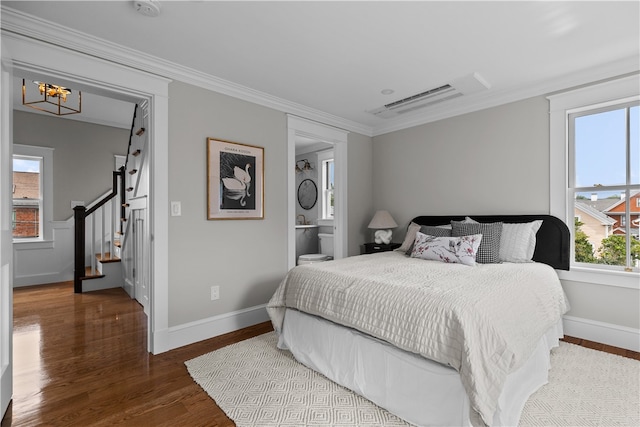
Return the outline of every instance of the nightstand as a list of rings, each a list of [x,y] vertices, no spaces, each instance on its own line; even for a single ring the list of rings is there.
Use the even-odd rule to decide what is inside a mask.
[[[390,251],[400,247],[402,245],[399,243],[382,244],[372,243],[365,243],[361,249],[361,254],[369,254],[373,253]]]

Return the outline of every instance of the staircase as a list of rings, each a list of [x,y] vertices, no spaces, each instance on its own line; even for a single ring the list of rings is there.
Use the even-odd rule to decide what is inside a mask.
[[[122,250],[127,240],[125,234],[129,217],[129,201],[135,194],[135,189],[140,183],[139,171],[141,166],[140,158],[145,146],[146,139],[145,128],[140,126],[144,121],[139,113],[140,107],[136,105],[133,117],[125,165],[113,172],[111,190],[90,206],[74,206],[74,292],[78,293],[125,286],[127,272],[122,268]]]

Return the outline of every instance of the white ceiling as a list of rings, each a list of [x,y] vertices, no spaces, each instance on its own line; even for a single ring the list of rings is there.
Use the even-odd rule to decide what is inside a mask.
[[[130,129],[131,127],[135,104],[133,103],[91,93],[82,90],[81,107],[81,113],[62,116],[63,119],[78,120],[108,126]],[[21,88],[24,80],[18,76],[14,77],[13,98],[14,109],[27,112],[46,115],[50,115],[50,113],[42,112],[27,106],[22,105],[22,93]],[[30,79],[25,79],[25,85],[32,84]],[[37,98],[29,97],[26,101],[33,101]],[[72,107],[76,108],[77,104],[73,103]],[[71,105],[72,100],[68,99]]]
[[[352,2],[268,1],[162,1],[160,17],[151,18],[137,14],[131,1],[2,1],[3,9],[9,7],[86,34],[76,34],[78,41],[95,42],[92,36],[160,58],[165,67],[176,67],[249,94],[321,114],[371,135],[485,107],[563,89],[640,68],[640,1],[547,2],[543,1],[465,2],[458,1],[436,2],[356,1]],[[365,111],[450,82],[475,72],[490,84],[490,89],[433,106],[399,119],[381,119]],[[383,89],[395,90],[391,95],[380,94]]]

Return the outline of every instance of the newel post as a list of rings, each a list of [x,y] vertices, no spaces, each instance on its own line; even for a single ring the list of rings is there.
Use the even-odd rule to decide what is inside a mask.
[[[81,278],[85,275],[85,226],[86,208],[83,206],[76,206],[73,208],[74,212],[74,289],[74,293],[82,293],[82,282]]]

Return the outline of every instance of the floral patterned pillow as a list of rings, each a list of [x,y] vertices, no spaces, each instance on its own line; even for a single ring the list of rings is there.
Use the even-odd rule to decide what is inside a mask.
[[[482,239],[482,234],[471,235],[455,237],[437,237],[417,232],[413,249],[411,253],[411,258],[418,258],[428,260],[434,260],[449,263],[459,263],[472,266],[476,265],[476,255]]]

